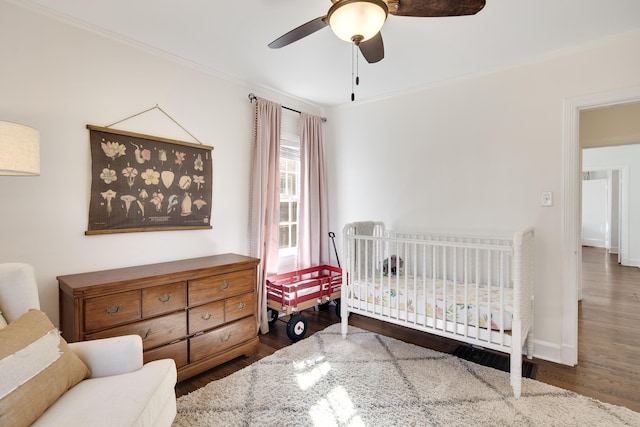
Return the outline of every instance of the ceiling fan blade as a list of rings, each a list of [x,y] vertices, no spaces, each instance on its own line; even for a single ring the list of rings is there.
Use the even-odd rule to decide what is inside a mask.
[[[359,48],[362,54],[368,63],[374,63],[378,62],[384,58],[384,46],[382,37],[379,31],[375,36],[370,39],[359,44]]]
[[[292,30],[270,43],[268,46],[273,49],[283,47],[301,39],[323,28],[328,25],[327,16],[323,16],[312,20]]]
[[[477,13],[485,7],[485,0],[393,0],[389,0],[389,13],[398,16],[427,17],[438,17],[455,16],[472,15]]]

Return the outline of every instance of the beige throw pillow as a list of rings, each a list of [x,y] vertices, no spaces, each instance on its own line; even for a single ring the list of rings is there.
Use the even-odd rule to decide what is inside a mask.
[[[27,426],[33,422],[66,391],[90,375],[89,369],[69,348],[66,342],[43,312],[37,310],[31,310],[0,330],[0,401],[0,425]]]

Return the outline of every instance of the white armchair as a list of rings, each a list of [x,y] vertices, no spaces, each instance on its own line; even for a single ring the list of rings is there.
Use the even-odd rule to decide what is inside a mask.
[[[143,364],[142,339],[136,335],[124,336],[69,344],[69,348],[87,365],[91,372],[90,377],[80,382],[65,393],[38,418],[33,425],[54,426],[70,426],[74,425],[91,426],[171,426],[176,414],[176,398],[174,389],[177,377],[175,362],[171,359],[164,359]],[[0,264],[0,329],[3,324],[2,318],[9,324],[31,309],[40,309],[37,286],[31,265],[17,263]]]

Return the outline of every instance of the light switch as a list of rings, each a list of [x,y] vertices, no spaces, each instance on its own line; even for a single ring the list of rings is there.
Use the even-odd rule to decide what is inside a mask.
[[[546,192],[542,192],[541,201],[541,206],[545,207],[549,207],[553,206],[553,193],[549,191],[544,191]]]

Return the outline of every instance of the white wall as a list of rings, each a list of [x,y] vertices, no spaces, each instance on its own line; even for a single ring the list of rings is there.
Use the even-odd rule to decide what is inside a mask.
[[[346,222],[371,219],[384,221],[389,228],[496,230],[513,230],[528,226],[536,227],[536,282],[535,321],[536,355],[549,360],[562,361],[564,309],[563,304],[563,255],[562,224],[563,176],[562,166],[563,104],[566,99],[587,94],[640,85],[640,32],[556,57],[487,75],[461,79],[387,99],[329,110],[328,161],[330,168],[331,227],[339,231]],[[542,191],[553,191],[554,207],[540,207]]]
[[[640,144],[618,146],[584,149],[582,155],[583,171],[603,170],[624,168],[628,170],[628,182],[623,182],[621,191],[627,194],[622,194],[623,203],[621,207],[623,209],[622,216],[628,223],[628,232],[625,240],[627,247],[621,248],[622,264],[630,266],[640,266],[640,190]]]
[[[227,80],[93,31],[88,31],[7,2],[0,2],[0,120],[18,122],[38,129],[41,134],[41,175],[37,177],[0,177],[0,262],[26,262],[35,266],[43,310],[57,323],[58,315],[58,287],[56,276],[60,275],[195,257],[228,252],[247,254],[247,224],[250,146],[253,133],[253,107],[246,95],[251,92],[295,108],[319,114],[317,110],[299,101],[237,82]],[[87,124],[104,126],[149,108],[157,104],[206,145],[213,145],[213,182],[212,230],[172,231],[85,236],[88,218],[90,177],[90,157]],[[156,109],[138,118],[118,124],[115,128],[192,142],[192,138]]]
[[[608,206],[607,202],[608,196],[608,179],[603,179],[582,180],[582,245],[605,248],[607,247],[607,227],[610,222],[608,216]]]

